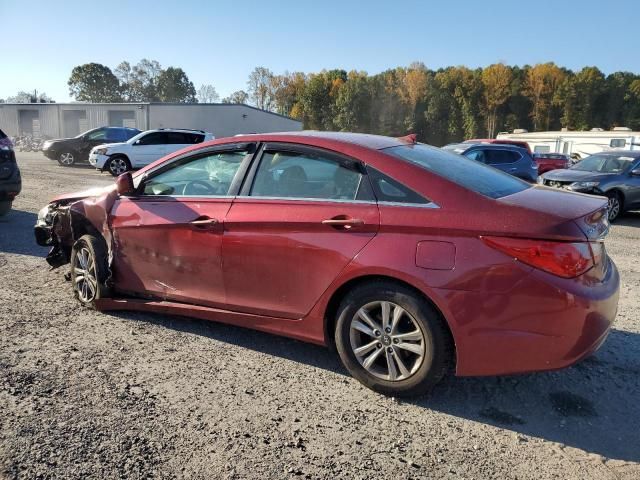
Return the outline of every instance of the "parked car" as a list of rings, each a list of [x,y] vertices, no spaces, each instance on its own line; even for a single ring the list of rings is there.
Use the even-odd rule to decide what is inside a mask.
[[[57,160],[60,165],[65,166],[71,166],[79,162],[86,161],[92,148],[101,144],[113,142],[123,142],[140,133],[140,130],[134,128],[118,127],[100,127],[83,133],[75,137],[71,138],[48,140],[42,145],[42,150],[46,157],[53,160]]]
[[[112,175],[117,176],[127,171],[145,166],[166,155],[195,144],[214,139],[213,134],[198,130],[174,129],[158,129],[142,132],[125,142],[100,145],[92,149],[88,161],[100,171],[108,170]]]
[[[528,143],[524,141],[511,140],[501,139],[470,139],[463,142],[464,143],[469,143],[473,144],[482,143],[498,144],[507,145],[512,145],[517,146],[523,148],[532,156],[532,152]]]
[[[486,164],[527,181],[536,182],[538,175],[538,168],[531,156],[526,150],[520,147],[512,145],[493,144],[483,143],[472,144],[468,143],[446,145],[443,149],[454,152],[481,163]]]
[[[533,154],[533,158],[538,168],[538,176],[549,171],[557,169],[568,169],[572,164],[571,158],[567,155],[558,153],[548,153],[544,154]]]
[[[615,221],[625,210],[640,209],[640,151],[608,151],[589,156],[568,169],[556,170],[546,173],[539,178],[538,183],[547,186],[565,189],[570,191],[586,193],[604,196],[608,198],[609,207],[608,214],[610,221]]]
[[[73,292],[81,304],[103,310],[123,309],[161,312],[231,323],[322,345],[335,345],[342,362],[355,378],[374,390],[395,396],[424,393],[453,367],[459,376],[507,374],[564,368],[589,355],[604,342],[617,310],[619,283],[618,271],[602,244],[607,231],[606,201],[597,197],[566,193],[533,185],[465,157],[415,142],[415,137],[394,138],[360,134],[321,132],[242,135],[199,144],[164,158],[136,172],[122,174],[111,187],[61,196],[41,210],[34,233],[39,244],[51,247],[47,260],[53,268],[71,262]]]
[[[11,209],[14,198],[21,192],[21,175],[18,167],[12,142],[2,130],[0,130],[0,216],[7,214]]]

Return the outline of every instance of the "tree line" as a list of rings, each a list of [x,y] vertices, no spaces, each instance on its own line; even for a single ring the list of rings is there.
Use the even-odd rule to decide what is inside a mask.
[[[500,131],[522,128],[532,131],[568,129],[579,130],[625,126],[640,131],[640,75],[628,72],[617,72],[606,75],[596,67],[587,67],[575,72],[551,63],[519,67],[499,63],[476,69],[459,66],[433,70],[420,63],[388,70],[372,76],[362,71],[336,69],[310,73],[299,72],[276,74],[264,67],[257,67],[250,73],[246,88],[221,99],[213,85],[203,85],[197,90],[181,67],[163,67],[155,60],[143,59],[134,66],[125,60],[112,70],[104,65],[93,63],[76,66],[72,71],[68,83],[71,95],[78,101],[103,102],[201,102],[249,103],[257,107],[301,120],[306,129],[351,131],[393,135],[416,133],[421,141],[438,145],[469,138],[492,137]],[[53,101],[45,96],[40,98],[21,92],[21,100]]]
[[[262,67],[255,68],[248,79],[249,97],[256,106],[302,120],[307,129],[356,131],[389,135],[403,135],[409,132],[416,133],[420,140],[436,145],[472,138],[492,138],[499,132],[522,128],[533,131],[569,129],[578,130],[624,126],[640,131],[640,75],[627,72],[616,72],[606,76],[597,67],[586,67],[576,72],[548,63],[522,67],[494,64],[484,68],[472,69],[462,66],[430,70],[421,63],[415,63],[407,67],[400,67],[372,75],[360,71],[329,70],[308,74],[297,72],[277,75]]]

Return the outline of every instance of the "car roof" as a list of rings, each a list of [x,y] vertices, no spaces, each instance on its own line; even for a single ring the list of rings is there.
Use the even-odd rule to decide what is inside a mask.
[[[607,150],[609,151],[604,151],[593,154],[594,155],[604,155],[620,157],[623,156],[630,157],[635,159],[640,158],[640,150],[635,151],[627,150]]]
[[[210,132],[206,132],[202,130],[189,129],[173,128],[159,128],[155,129],[151,129],[144,131],[144,133],[159,132],[171,132],[192,133],[196,133],[207,134]]]
[[[378,150],[395,146],[405,145],[408,141],[398,138],[371,134],[344,132],[322,131],[305,130],[307,131],[280,132],[239,135],[244,137],[253,135],[258,136],[267,136],[275,140],[278,136],[287,137],[308,137],[335,141],[352,144]]]

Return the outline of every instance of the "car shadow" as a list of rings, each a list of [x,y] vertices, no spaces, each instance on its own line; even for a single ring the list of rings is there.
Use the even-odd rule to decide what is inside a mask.
[[[0,218],[0,253],[8,253],[41,257],[46,256],[48,249],[42,247],[37,245],[33,232],[33,228],[37,220],[37,214],[25,211],[17,210],[12,210],[7,214]]]
[[[617,220],[615,221],[614,225],[627,226],[636,227],[640,227],[640,211],[631,211],[627,212]]]
[[[604,346],[593,356],[573,367],[554,372],[498,377],[447,377],[427,396],[401,400],[408,404],[512,431],[518,442],[527,442],[525,434],[615,459],[636,462],[640,461],[639,435],[640,427],[640,404],[637,400],[640,363],[633,353],[640,350],[640,335],[613,329]],[[150,323],[179,331],[202,336],[332,372],[338,375],[348,375],[336,355],[325,348],[248,329],[211,322],[180,317],[136,312],[107,312],[112,315],[130,320]]]

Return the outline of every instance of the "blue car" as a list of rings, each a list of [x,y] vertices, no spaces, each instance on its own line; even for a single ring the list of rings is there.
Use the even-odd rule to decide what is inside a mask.
[[[537,166],[530,154],[526,149],[514,145],[479,143],[474,144],[464,143],[445,145],[443,149],[454,152],[476,161],[486,164],[529,182],[536,182],[538,174]]]

